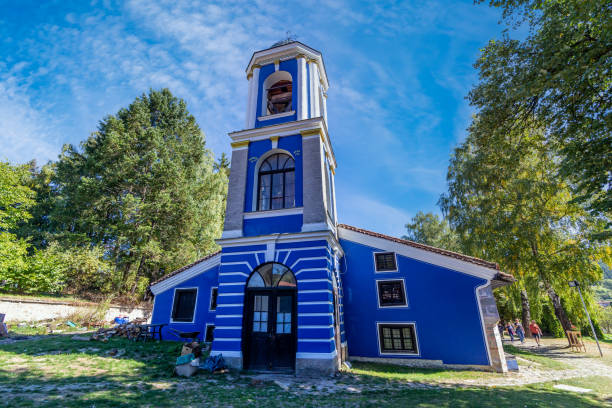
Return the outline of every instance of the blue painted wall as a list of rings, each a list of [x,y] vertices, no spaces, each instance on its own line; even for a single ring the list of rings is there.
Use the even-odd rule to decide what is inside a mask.
[[[255,128],[273,125],[297,120],[297,93],[298,89],[297,82],[297,59],[291,59],[293,60],[280,61],[279,68],[280,71],[288,71],[291,75],[293,84],[292,89],[292,110],[296,112],[292,115],[274,119],[259,121],[258,117],[263,116],[262,111],[262,96],[264,91],[263,86],[264,82],[269,75],[275,72],[275,67],[274,63],[269,64],[261,67],[259,75],[256,121],[255,122]]]
[[[271,217],[252,219],[245,219],[243,222],[243,236],[248,236],[265,235],[275,233],[283,233],[300,232],[303,224],[303,216],[300,214],[296,215],[292,215]]]
[[[154,305],[151,323],[156,324],[164,323],[169,325],[164,327],[162,333],[164,340],[181,340],[167,329],[171,328],[185,332],[196,331],[200,331],[199,339],[202,341],[205,335],[206,324],[214,324],[216,311],[209,311],[211,290],[212,287],[217,287],[218,281],[218,265],[186,281],[155,296]],[[198,288],[196,308],[194,319],[194,323],[171,323],[170,321],[173,304],[173,297],[175,289],[186,288],[192,288],[194,287]]]
[[[398,255],[398,272],[375,273],[373,253],[381,250],[341,239],[341,245],[345,252],[345,263],[341,268],[344,292],[344,301],[345,323],[349,354],[350,356],[397,358],[416,358],[440,360],[447,364],[460,364],[489,365],[488,357],[475,291],[477,287],[487,282],[482,279]],[[400,355],[391,356],[379,353],[378,338],[376,322],[416,322],[416,327],[420,356]],[[398,308],[379,308],[377,297],[376,279],[404,278],[408,307]]]
[[[296,276],[298,289],[297,299],[298,303],[298,345],[297,349],[298,357],[308,357],[306,353],[331,353],[335,350],[332,301],[332,252],[326,241],[304,241],[293,243],[281,243],[276,246],[274,260],[289,267]],[[223,247],[219,275],[219,305],[217,309],[215,336],[212,349],[213,353],[221,353],[225,355],[234,356],[241,351],[244,296],[245,284],[252,271],[265,262],[266,246]]]

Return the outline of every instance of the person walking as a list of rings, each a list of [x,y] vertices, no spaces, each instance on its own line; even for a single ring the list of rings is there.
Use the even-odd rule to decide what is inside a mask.
[[[525,342],[525,332],[523,327],[518,318],[516,318],[515,321],[515,330],[522,344]]]
[[[506,326],[506,329],[510,337],[512,343],[514,340],[514,329],[511,321],[509,321]]]
[[[534,320],[532,320],[529,326],[530,331],[532,336],[535,340],[539,348],[540,344],[540,340],[542,335],[542,332],[540,328]]]

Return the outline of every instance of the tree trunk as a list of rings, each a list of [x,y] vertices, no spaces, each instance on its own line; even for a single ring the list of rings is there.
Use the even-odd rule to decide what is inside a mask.
[[[531,322],[530,305],[526,290],[522,288],[521,293],[521,297],[522,319],[522,323],[525,330],[526,331],[527,331],[530,323]]]
[[[569,319],[561,303],[561,299],[556,292],[552,287],[548,281],[544,280],[544,284],[548,295],[552,303],[554,309],[555,315],[561,324],[567,336],[567,331],[571,329],[571,324]]]
[[[538,248],[536,243],[532,241],[531,244],[532,253],[538,270],[538,275],[544,286],[553,306],[555,315],[564,330],[569,345],[572,346],[567,335],[567,331],[571,329],[571,323],[563,307],[559,296],[550,283],[547,278],[539,256]]]

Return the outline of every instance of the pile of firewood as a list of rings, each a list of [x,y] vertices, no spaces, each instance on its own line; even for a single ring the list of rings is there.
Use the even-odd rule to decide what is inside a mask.
[[[138,337],[142,329],[139,325],[140,323],[137,321],[123,324],[110,328],[99,328],[96,333],[92,334],[92,340],[108,341],[109,338],[114,337],[124,337],[130,339],[134,339]]]

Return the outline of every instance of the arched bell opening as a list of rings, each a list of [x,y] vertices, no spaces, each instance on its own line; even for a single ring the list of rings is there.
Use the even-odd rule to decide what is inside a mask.
[[[244,368],[259,370],[294,370],[297,345],[297,282],[295,276],[291,270],[283,264],[272,262],[263,264],[253,271],[247,282],[245,293],[245,305],[243,323],[243,343]]]

